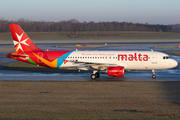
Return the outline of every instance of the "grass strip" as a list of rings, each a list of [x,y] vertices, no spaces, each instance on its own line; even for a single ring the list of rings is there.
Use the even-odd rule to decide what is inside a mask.
[[[3,119],[164,119],[180,119],[180,82],[158,82],[154,81],[148,82],[25,82],[1,81],[0,84],[0,118]]]

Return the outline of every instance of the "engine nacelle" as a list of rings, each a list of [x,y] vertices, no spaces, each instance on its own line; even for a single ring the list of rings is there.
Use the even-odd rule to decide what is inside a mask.
[[[108,76],[117,77],[123,77],[125,72],[124,69],[124,67],[120,66],[116,66],[118,67],[109,67],[107,68],[107,72]]]

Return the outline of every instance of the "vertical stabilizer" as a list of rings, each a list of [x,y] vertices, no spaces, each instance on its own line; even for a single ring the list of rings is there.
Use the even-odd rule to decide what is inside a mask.
[[[26,52],[39,51],[43,51],[37,47],[26,34],[18,24],[9,24],[11,31],[12,36],[15,48],[15,51],[18,52]]]

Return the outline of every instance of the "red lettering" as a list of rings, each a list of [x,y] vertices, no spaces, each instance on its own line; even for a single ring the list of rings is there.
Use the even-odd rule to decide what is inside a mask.
[[[126,55],[128,54],[118,54],[118,61],[121,61],[119,60],[124,61],[124,60],[127,61],[127,60],[130,61],[134,61],[132,60],[139,61],[137,60],[142,61],[148,61],[148,55],[147,54],[143,54],[143,56],[140,52],[139,54],[135,53],[133,54],[135,55],[131,54]],[[141,57],[142,57],[142,58],[141,59]]]
[[[137,53],[134,54],[135,60],[135,61],[139,61],[137,59],[137,54],[136,56]]]
[[[140,54],[138,55],[139,61],[142,61],[141,56],[143,55]]]
[[[125,61],[127,61],[127,55],[125,54],[118,54],[118,59],[119,61],[121,56],[121,61],[123,61],[125,57]]]
[[[144,55],[143,60],[144,61],[148,61],[148,55],[144,54],[143,57]]]
[[[133,61],[133,55],[131,54],[129,54],[129,58],[128,59],[129,61]]]

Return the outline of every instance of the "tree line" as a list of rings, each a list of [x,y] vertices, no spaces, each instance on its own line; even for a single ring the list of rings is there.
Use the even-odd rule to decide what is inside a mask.
[[[137,23],[119,22],[113,21],[115,22],[98,22],[96,23],[92,21],[90,22],[80,22],[75,19],[73,19],[65,21],[53,22],[35,21],[31,21],[22,18],[16,21],[11,21],[5,20],[0,19],[0,32],[10,32],[9,25],[10,23],[14,23],[18,24],[27,32],[69,32],[88,31],[142,31],[161,32],[168,32],[172,31],[172,26],[168,25],[154,25],[146,23],[147,24]]]
[[[176,25],[171,25],[172,29],[175,31],[180,31],[180,24],[174,24]]]

